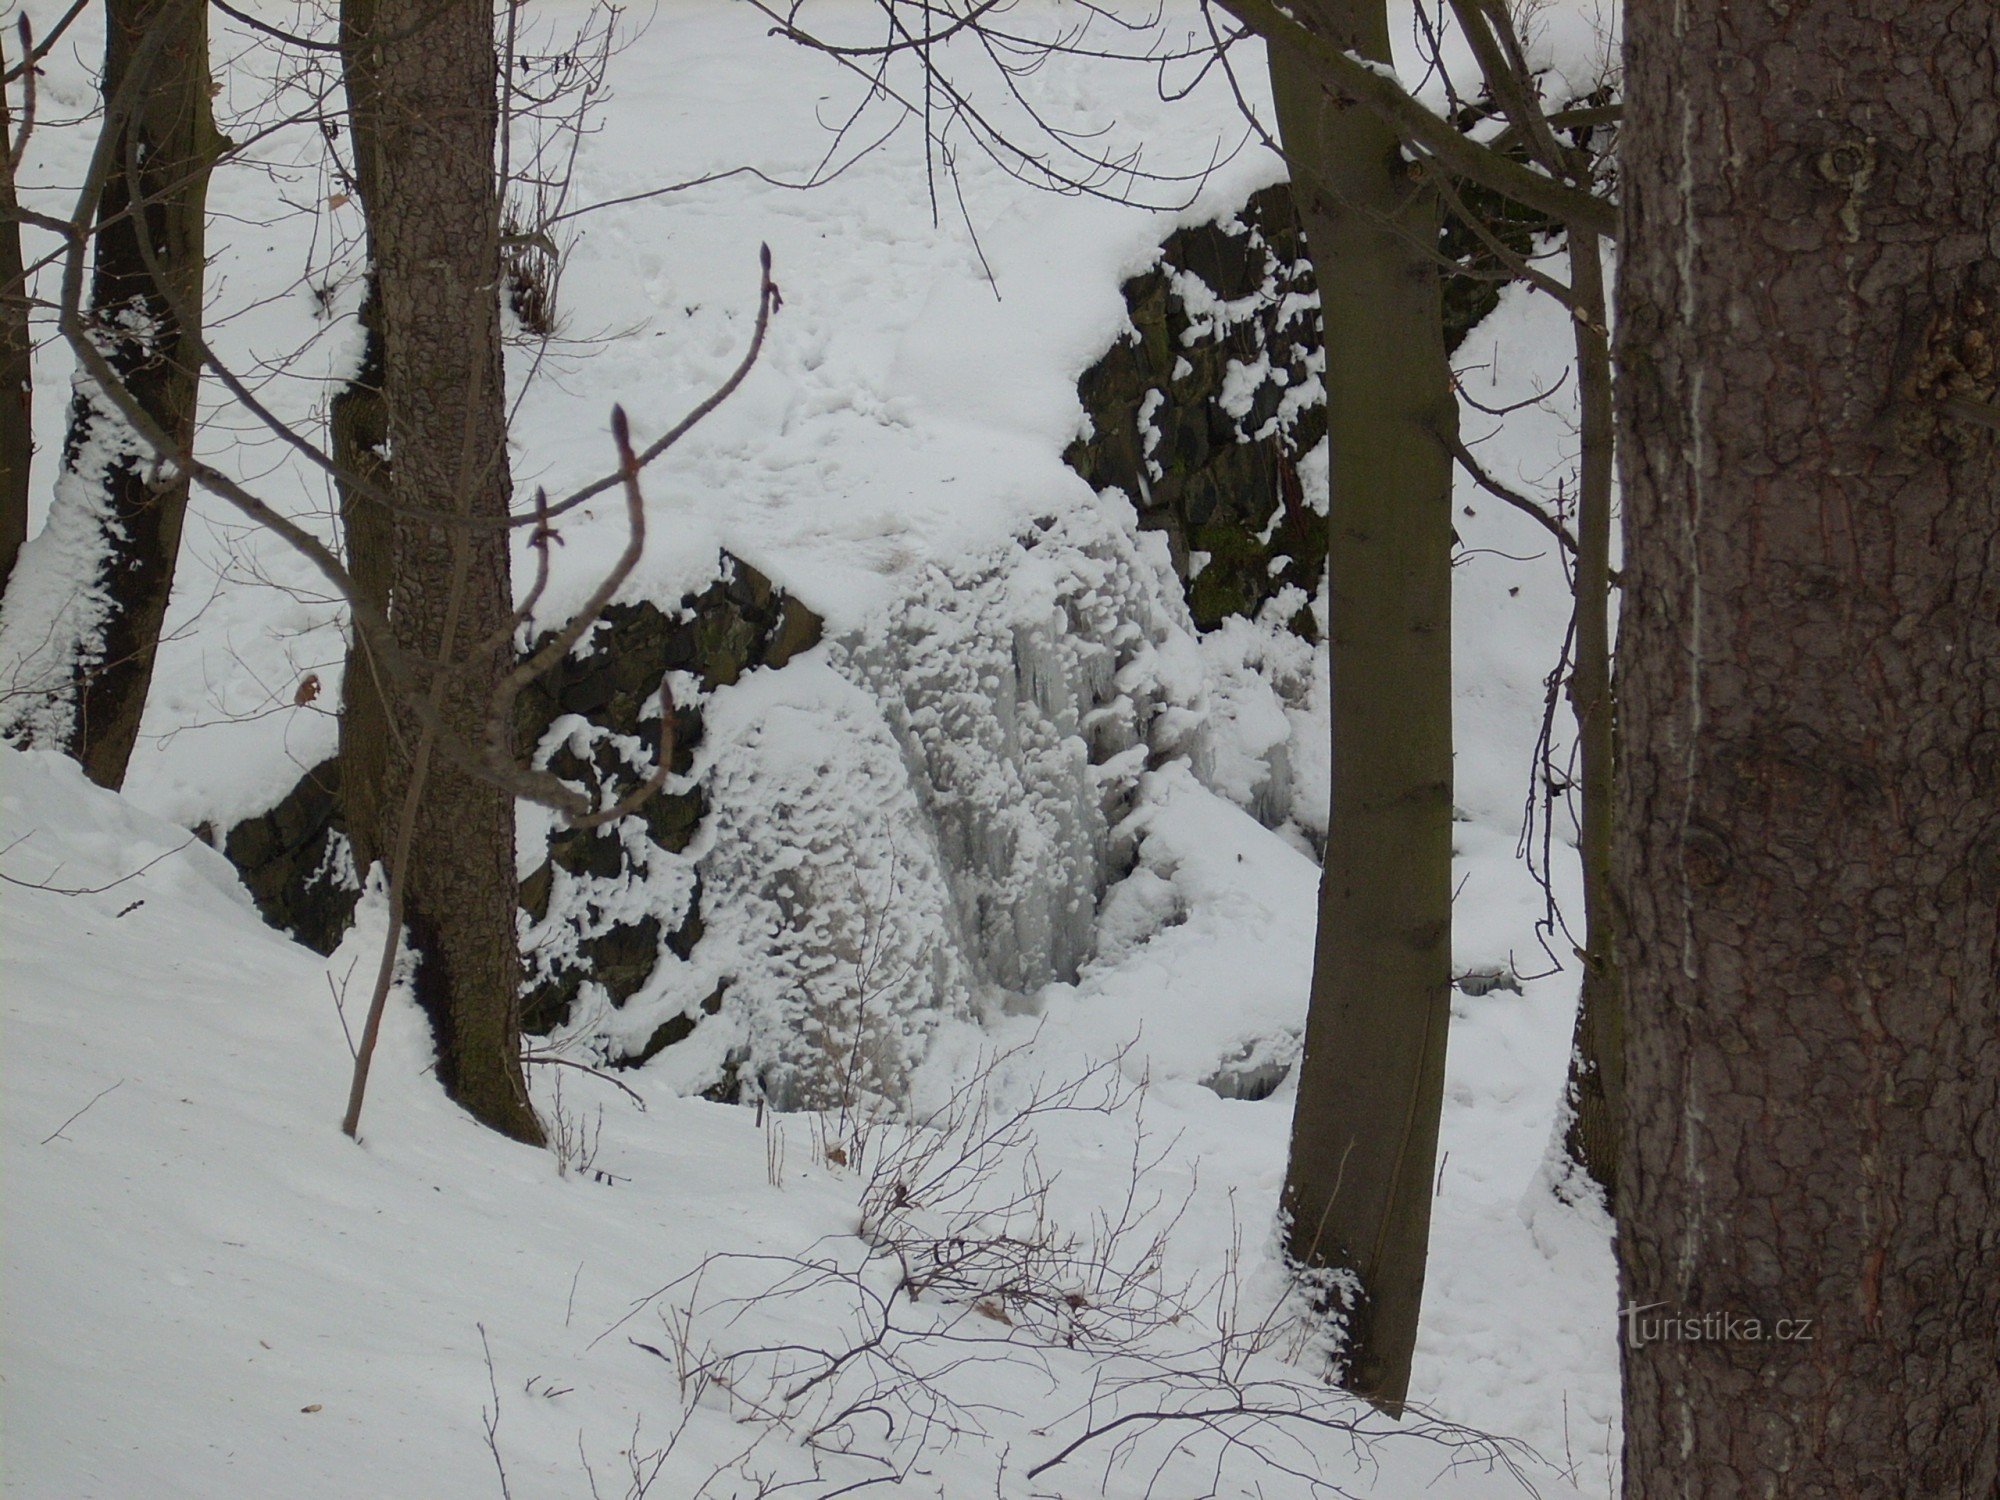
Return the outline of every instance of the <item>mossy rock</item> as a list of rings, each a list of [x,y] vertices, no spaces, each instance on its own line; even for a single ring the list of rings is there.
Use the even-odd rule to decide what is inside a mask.
[[[1097,489],[1120,488],[1137,509],[1142,529],[1163,532],[1196,624],[1209,630],[1231,615],[1254,616],[1287,587],[1316,594],[1327,550],[1326,519],[1304,503],[1296,466],[1327,432],[1323,404],[1290,397],[1317,372],[1321,337],[1315,281],[1289,188],[1281,183],[1254,194],[1234,216],[1178,230],[1163,245],[1158,266],[1124,284],[1129,329],[1078,381],[1090,429],[1066,450],[1065,461]],[[1467,225],[1447,215],[1440,237],[1440,251],[1467,271],[1443,279],[1444,337],[1454,351],[1500,300],[1499,260]],[[1488,229],[1515,254],[1526,254],[1555,227],[1547,219],[1468,184],[1460,191]],[[1304,607],[1292,615],[1291,628],[1310,639],[1317,633],[1311,610]],[[1185,296],[1192,277],[1233,313],[1218,317],[1208,298]]]
[[[1286,391],[1313,379],[1319,359],[1319,323],[1309,306],[1315,285],[1287,190],[1280,185],[1253,195],[1238,214],[1224,221],[1179,230],[1164,243],[1160,264],[1123,287],[1131,329],[1080,381],[1079,390],[1093,430],[1070,447],[1065,457],[1094,487],[1122,489],[1138,510],[1141,528],[1163,532],[1197,624],[1210,629],[1230,614],[1254,614],[1279,590],[1294,583],[1313,593],[1325,558],[1324,521],[1308,512],[1296,520],[1286,498],[1297,490],[1296,462],[1325,436],[1324,410],[1317,403],[1286,403]],[[1221,305],[1234,306],[1240,315],[1220,318],[1182,295],[1189,277],[1198,279]],[[1265,372],[1244,403],[1240,386],[1258,369]]]
[[[682,598],[670,613],[647,600],[608,608],[585,653],[567,656],[520,695],[514,708],[517,745],[538,746],[559,716],[579,715],[593,728],[587,756],[565,743],[548,759],[548,770],[597,794],[609,783],[624,790],[643,778],[647,768],[627,765],[618,743],[657,744],[659,685],[670,671],[693,673],[707,691],[737,682],[752,669],[781,666],[820,642],[822,621],[757,570],[725,554],[717,580],[701,593]],[[232,827],[223,843],[266,919],[321,952],[332,952],[350,925],[359,894],[347,855],[338,763],[330,760],[308,772],[276,808]],[[618,1005],[645,986],[665,949],[687,959],[702,936],[698,884],[687,914],[672,932],[657,914],[646,913],[575,943],[575,959],[560,966],[523,996],[523,1025],[542,1034],[562,1023],[584,982],[596,981]],[[521,883],[520,905],[537,925],[549,917],[557,870],[612,883],[631,875],[632,853],[616,828],[558,831],[550,841],[550,857]],[[637,809],[646,841],[670,855],[690,848],[706,814],[706,799],[698,789],[655,795]],[[672,770],[688,774],[704,731],[699,702],[673,706]],[[684,1016],[685,1029],[650,1041],[646,1056],[686,1034],[695,1022]],[[721,1005],[719,992],[700,1007],[710,1014]]]
[[[235,824],[222,844],[223,853],[236,865],[264,920],[291,933],[297,940],[321,954],[332,952],[349,926],[360,896],[340,812],[338,762],[329,760],[309,770],[279,804],[264,815]]]
[[[725,981],[700,1002],[696,1012],[673,1017],[656,1028],[644,1046],[635,1054],[616,1063],[619,1067],[639,1067],[669,1047],[687,1039],[694,1031],[700,1017],[719,1014],[728,988]],[[723,1079],[703,1096],[720,1102],[736,1103],[738,1091],[735,1066],[725,1067]]]

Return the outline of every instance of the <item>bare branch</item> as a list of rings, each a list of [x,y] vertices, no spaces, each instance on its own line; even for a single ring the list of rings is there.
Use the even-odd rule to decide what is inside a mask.
[[[759,292],[759,309],[750,344],[735,370],[716,390],[659,439],[637,454],[633,462],[635,475],[667,451],[734,393],[759,358],[771,317],[782,305],[782,296],[771,276],[771,256],[768,244],[760,247],[761,282]],[[540,525],[627,481],[623,460],[616,471],[575,491],[529,518]]]
[[[1272,0],[1214,0],[1219,6],[1264,37],[1268,44],[1304,52],[1346,96],[1395,127],[1404,138],[1430,155],[1443,171],[1475,181],[1512,200],[1575,227],[1615,239],[1618,229],[1617,207],[1602,198],[1561,183],[1477,143],[1408,94],[1391,74],[1346,52],[1286,15]]]
[[[121,1086],[127,1080],[122,1077],[112,1084],[101,1090],[70,1116],[49,1135],[38,1143],[44,1146],[61,1137],[66,1129],[104,1097]]]
[[[17,22],[20,43],[27,60],[16,70],[23,79],[23,105],[18,129],[11,143],[0,137],[0,149],[7,154],[7,170],[10,176],[17,171],[23,160],[34,123],[37,97],[35,60],[40,54],[32,46],[32,31],[28,16],[23,11]],[[62,24],[66,24],[77,13],[74,9]],[[10,71],[6,81],[11,81],[16,74]],[[78,10],[84,0],[78,0]]]
[[[1573,555],[1577,552],[1577,542],[1568,529],[1531,499],[1499,483],[1480,464],[1456,433],[1438,433],[1454,458],[1482,489],[1530,517],[1551,533],[1567,552]]]
[[[30,881],[0,872],[0,880],[20,888],[39,890],[68,897],[92,895],[103,893],[142,876],[159,864],[184,850],[197,841],[193,835],[188,840],[160,854],[137,869],[104,884],[86,888],[69,888],[52,885],[46,881]]]
[[[2000,432],[2000,405],[1956,396],[1948,396],[1941,399],[1938,404],[1946,414],[1961,421]]]
[[[342,50],[337,42],[327,42],[299,36],[282,30],[256,18],[230,4],[227,0],[208,0],[217,10],[255,31],[291,46],[312,52],[338,53]]]

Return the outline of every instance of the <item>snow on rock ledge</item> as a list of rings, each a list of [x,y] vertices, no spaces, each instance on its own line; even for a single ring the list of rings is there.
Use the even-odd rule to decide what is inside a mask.
[[[539,745],[537,761],[591,794],[649,772],[653,727],[645,721],[663,671],[675,680],[678,776],[637,814],[599,831],[562,832],[530,808],[522,826],[524,1019],[557,1048],[660,1071],[679,1089],[803,1109],[902,1098],[935,1030],[944,1022],[1027,1007],[1173,920],[1130,898],[1105,899],[1141,865],[1150,771],[1181,764],[1192,786],[1279,825],[1293,809],[1292,742],[1304,733],[1267,656],[1275,643],[1310,657],[1281,615],[1198,636],[1162,538],[1113,490],[1030,524],[998,547],[909,574],[899,599],[863,629],[812,648],[817,622],[749,566],[724,558],[716,584],[670,609],[624,605],[523,704],[522,743]],[[327,949],[347,925],[352,892],[315,926],[310,885],[338,828],[337,783],[323,766],[275,813],[232,830],[227,844],[270,918]]]

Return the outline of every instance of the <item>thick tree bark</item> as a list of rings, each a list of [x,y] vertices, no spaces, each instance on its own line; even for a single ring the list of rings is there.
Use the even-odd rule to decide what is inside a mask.
[[[1305,56],[1278,47],[1270,62],[1281,129],[1322,300],[1332,471],[1330,527],[1333,792],[1311,1000],[1285,1194],[1290,1252],[1302,1265],[1346,1273],[1332,1301],[1348,1314],[1344,1383],[1394,1413],[1406,1398],[1424,1277],[1449,1015],[1451,862],[1450,529],[1451,459],[1441,435],[1456,430],[1435,257],[1440,221],[1435,195],[1405,162],[1395,132],[1375,115],[1344,102]],[[1380,61],[1390,56],[1383,0],[1323,0],[1298,8],[1317,33]]]
[[[494,686],[511,663],[507,455],[499,319],[499,234],[494,152],[497,119],[492,8],[482,0],[380,0],[344,22],[360,183],[371,228],[382,335],[382,380],[392,455],[389,593],[397,643],[415,658],[438,664],[432,683],[445,737],[422,785],[406,881],[408,932],[421,957],[415,988],[436,1030],[440,1078],[450,1094],[482,1122],[522,1140],[543,1138],[523,1082],[520,1052],[513,797],[464,769],[458,758],[483,746]],[[399,818],[411,785],[416,735],[385,738],[380,824]]]
[[[44,685],[43,702],[9,731],[75,754],[92,780],[109,787],[121,786],[143,713],[171,588],[188,495],[188,478],[165,472],[90,382],[78,383],[51,518],[50,564],[62,573],[30,594],[10,597],[9,634],[30,641],[31,681]],[[91,296],[93,336],[132,395],[178,445],[193,442],[200,363],[196,353],[203,296],[206,185],[220,143],[211,117],[205,5],[198,0],[110,0],[103,96],[113,102],[136,65],[145,75],[126,95],[98,200]],[[91,576],[75,576],[79,557]]]
[[[330,402],[330,449],[338,467],[344,560],[351,576],[377,608],[387,615],[394,550],[392,514],[377,497],[391,492],[389,424],[384,387],[384,346],[373,207],[383,196],[374,170],[380,148],[373,136],[380,114],[371,52],[365,41],[374,24],[375,0],[344,0],[340,16],[344,79],[350,102],[349,119],[356,193],[367,210],[368,283],[360,315],[365,341],[360,367]],[[380,798],[387,778],[387,745],[400,727],[388,711],[380,670],[358,629],[351,636],[343,674],[339,753],[342,810],[358,869],[386,858],[395,838],[384,825]]]
[[[330,403],[331,451],[339,470],[340,509],[346,566],[358,589],[383,613],[389,613],[394,534],[392,514],[375,496],[390,491],[389,426],[384,389],[384,357],[379,300],[372,271],[360,318],[366,333],[361,367]],[[407,731],[390,716],[380,671],[358,629],[351,636],[342,679],[339,754],[344,819],[358,869],[384,858],[394,836],[383,826],[382,793],[387,777],[387,748],[393,735]]]
[[[1605,281],[1598,237],[1575,229],[1569,234],[1581,418],[1575,601],[1575,660],[1568,691],[1578,728],[1580,838],[1585,929],[1581,994],[1568,1088],[1567,1154],[1602,1188],[1607,1204],[1615,1204],[1624,1080],[1623,987],[1613,883],[1616,724],[1611,615],[1611,562],[1614,455],[1613,398]]]
[[[2000,9],[1953,0],[1689,0],[1628,9],[1619,361],[1627,562],[1620,659],[1620,893],[1627,913],[1628,1123],[1618,1208],[1621,1273],[1630,1331],[1662,1336],[1624,1351],[1626,1495],[1915,1496],[1991,1500],[2000,1480],[2000,546],[2000,434],[1979,421],[2000,388]],[[1692,1331],[1667,1317],[1759,1319]]]
[[[4,591],[27,532],[33,438],[32,419],[32,354],[21,235],[11,153],[13,133],[5,91],[0,89],[0,591]],[[5,72],[6,47],[0,44],[0,74]]]

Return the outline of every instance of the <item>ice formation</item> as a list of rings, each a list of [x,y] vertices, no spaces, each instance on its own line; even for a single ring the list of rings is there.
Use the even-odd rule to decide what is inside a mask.
[[[1194,630],[1159,536],[1139,533],[1131,508],[1115,492],[1037,522],[987,556],[921,569],[896,604],[874,622],[777,672],[759,671],[709,697],[701,764],[711,817],[687,854],[649,860],[645,884],[682,902],[698,872],[703,939],[686,959],[664,951],[654,978],[618,1012],[588,1002],[572,1024],[632,1053],[664,1018],[713,1012],[659,1060],[685,1086],[756,1092],[783,1108],[899,1098],[939,1019],[1031,1003],[1046,984],[1075,981],[1098,946],[1100,903],[1136,865],[1131,828],[1152,767],[1184,760],[1205,785],[1276,824],[1292,816],[1291,721],[1266,657],[1275,633],[1256,621],[1205,643]],[[1142,938],[1121,919],[1117,942]]]
[[[706,935],[696,958],[716,966],[731,986],[726,1019],[738,1034],[725,1065],[780,1109],[901,1100],[908,1074],[940,1018],[969,1012],[975,989],[934,833],[905,774],[898,747],[868,695],[819,660],[808,658],[777,674],[763,672],[720,694],[709,709],[711,834],[699,859]]]

